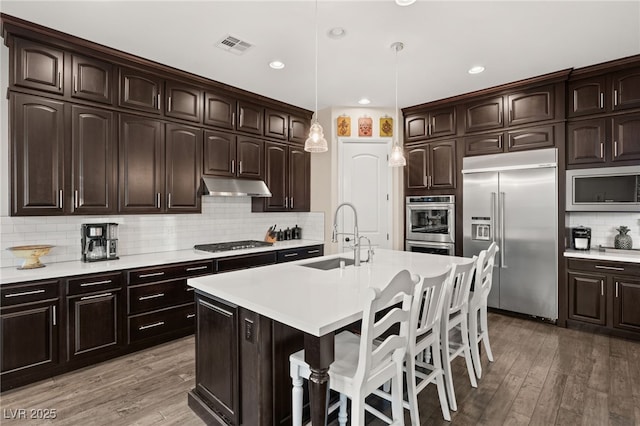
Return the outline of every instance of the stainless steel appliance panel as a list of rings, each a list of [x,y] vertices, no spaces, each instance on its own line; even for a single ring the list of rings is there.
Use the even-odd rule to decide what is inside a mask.
[[[500,308],[507,310],[553,319],[557,319],[557,213],[556,172],[555,168],[532,169],[501,171],[499,181],[498,208],[500,244],[500,282],[505,285],[500,285]]]
[[[406,239],[413,241],[427,241],[451,243],[455,242],[455,200],[454,196],[438,196],[434,197],[407,197],[406,202]]]
[[[418,241],[411,241],[407,240],[405,243],[405,251],[433,254],[451,256],[455,256],[455,244],[449,243],[430,242]]]

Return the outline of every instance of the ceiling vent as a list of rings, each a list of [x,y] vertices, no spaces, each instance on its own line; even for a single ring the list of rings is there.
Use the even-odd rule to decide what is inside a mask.
[[[231,35],[227,35],[216,44],[216,46],[224,50],[228,51],[237,55],[241,55],[243,54],[252,47],[252,44],[241,40],[238,38]]]

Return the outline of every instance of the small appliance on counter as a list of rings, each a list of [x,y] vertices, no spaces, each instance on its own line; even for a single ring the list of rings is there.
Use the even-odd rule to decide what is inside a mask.
[[[81,231],[81,239],[82,261],[87,262],[113,260],[118,259],[117,252],[117,242],[118,238],[117,223],[99,223],[95,224],[82,224]]]
[[[572,229],[572,247],[577,250],[590,250],[591,234],[591,228],[580,226]]]

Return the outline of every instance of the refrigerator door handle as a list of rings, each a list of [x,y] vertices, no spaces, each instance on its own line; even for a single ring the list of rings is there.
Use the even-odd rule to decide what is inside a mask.
[[[492,242],[496,243],[496,236],[497,230],[496,221],[498,208],[497,207],[497,201],[496,192],[491,192],[491,234]],[[501,267],[501,264],[497,263],[493,267]]]
[[[505,261],[505,254],[506,250],[504,242],[505,240],[505,192],[500,192],[499,202],[500,216],[499,214],[500,222],[500,237],[501,245],[499,253],[500,253],[500,258],[501,268],[507,268]]]

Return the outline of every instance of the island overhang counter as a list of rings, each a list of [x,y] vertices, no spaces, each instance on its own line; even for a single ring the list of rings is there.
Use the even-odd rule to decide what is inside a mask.
[[[283,353],[276,357],[274,348],[288,348],[292,352],[299,350],[289,344],[294,340],[303,345],[312,374],[309,384],[312,423],[325,425],[328,390],[328,368],[334,358],[333,336],[335,331],[360,319],[367,287],[384,288],[398,272],[405,269],[420,276],[430,276],[442,273],[452,264],[472,262],[469,258],[377,249],[372,261],[356,266],[348,263],[344,268],[320,269],[312,266],[326,260],[341,257],[348,261],[350,256],[346,254],[336,254],[316,258],[189,279],[188,284],[196,289],[197,320],[196,339],[196,386],[189,394],[189,404],[201,417],[224,424],[245,424],[249,417],[260,424],[278,424],[286,414],[275,414],[280,408],[268,403],[273,397],[261,393],[280,390],[288,395],[278,395],[280,400],[290,400],[290,388],[283,386],[275,375],[269,375],[267,366],[243,365],[247,362],[261,363],[260,357],[267,359],[272,367],[277,363],[281,370],[288,361],[288,353]],[[267,320],[294,330],[303,335],[302,340],[292,338],[290,332],[280,334],[286,338],[281,342],[276,338],[276,329],[266,324]],[[228,375],[222,379],[202,377],[205,372],[211,376],[218,369],[225,372],[230,368],[243,372],[243,377]],[[246,383],[246,376],[263,378],[258,385]],[[251,395],[251,407],[244,407],[242,395]],[[209,380],[210,386],[201,385]],[[255,373],[249,375],[247,368]],[[225,395],[216,395],[216,390]],[[248,385],[256,389],[245,389]]]

